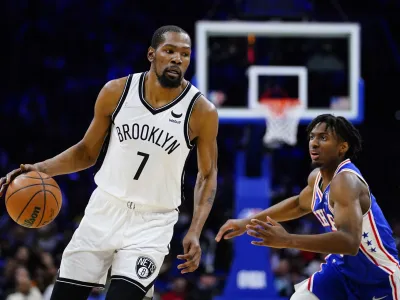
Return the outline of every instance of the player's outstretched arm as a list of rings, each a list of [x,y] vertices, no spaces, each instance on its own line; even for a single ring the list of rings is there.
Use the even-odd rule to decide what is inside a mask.
[[[37,163],[33,165],[27,164],[7,174],[7,176],[0,179],[0,197],[3,194],[7,186],[15,177],[24,172],[36,170],[52,176],[76,172],[87,168],[95,164],[99,154],[111,122],[111,116],[121,95],[127,78],[121,78],[107,83],[100,92],[96,101],[94,112],[94,117],[83,139],[76,144],[55,157],[42,162]]]
[[[197,138],[197,150],[198,172],[196,183],[194,190],[194,208],[192,220],[189,230],[183,241],[184,255],[178,255],[179,259],[188,260],[177,267],[182,270],[182,273],[193,272],[198,268],[201,256],[201,251],[199,241],[200,234],[212,208],[217,188],[217,157],[218,153],[216,140],[218,131],[218,116],[216,108],[209,101],[204,98],[200,98],[196,104],[194,114],[194,125],[193,130],[196,134]]]
[[[362,221],[363,217],[359,197],[362,190],[360,181],[355,174],[347,172],[342,172],[332,180],[330,190],[330,198],[334,204],[334,225],[337,231],[329,233],[312,236],[306,236],[296,235],[292,236],[292,247],[308,251],[328,253],[355,255],[358,253],[362,234]]]
[[[283,227],[278,223],[271,219],[267,220],[270,224],[256,220],[249,226],[249,235],[262,239],[251,243],[258,245],[280,248],[294,248],[306,251],[321,253],[327,253],[353,255],[357,254],[360,246],[362,230],[362,212],[359,200],[359,196],[361,192],[361,184],[357,176],[348,172],[344,172],[337,175],[331,182],[330,197],[334,204],[334,219],[329,214],[328,219],[334,231],[329,233],[310,235],[296,235],[287,233]]]
[[[246,226],[250,224],[252,219],[256,219],[262,221],[266,221],[268,216],[277,221],[287,221],[299,218],[311,212],[311,206],[313,194],[313,189],[318,169],[316,169],[309,174],[308,181],[308,185],[302,190],[300,194],[289,198],[278,203],[247,219],[232,219],[227,221],[220,229],[215,239],[218,243],[222,238],[228,239],[242,235],[246,230]]]

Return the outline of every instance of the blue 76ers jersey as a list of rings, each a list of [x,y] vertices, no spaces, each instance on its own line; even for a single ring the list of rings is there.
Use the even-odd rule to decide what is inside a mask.
[[[399,261],[395,241],[392,235],[392,231],[381,210],[376,201],[375,197],[370,193],[371,206],[367,212],[363,215],[362,232],[362,237],[357,256],[332,254],[327,257],[327,261],[332,262],[340,272],[348,278],[357,282],[374,284],[388,279],[388,275],[393,282],[393,274],[398,274],[399,268]],[[330,183],[322,192],[320,186],[322,178],[319,172],[315,180],[312,208],[313,212],[324,228],[326,232],[332,232],[337,230],[334,221],[334,211],[329,202]],[[334,177],[341,172],[350,172],[354,174],[369,188],[357,167],[348,159],[340,164],[334,174]]]

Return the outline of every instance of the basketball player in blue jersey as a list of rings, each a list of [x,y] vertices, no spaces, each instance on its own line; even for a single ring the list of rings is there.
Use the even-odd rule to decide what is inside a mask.
[[[358,299],[363,300],[400,299],[400,274],[398,254],[391,229],[360,171],[350,160],[361,150],[361,138],[356,128],[344,118],[327,114],[318,116],[308,125],[309,147],[312,164],[316,169],[309,175],[308,184],[299,195],[289,198],[269,208],[249,219],[229,220],[222,226],[216,238],[219,242],[222,238],[229,239],[246,233],[261,240],[251,241],[253,245],[277,248],[293,248],[305,251],[327,253],[326,261],[319,270],[308,279],[296,285],[292,300],[307,300],[314,299],[327,300]],[[301,235],[289,234],[278,222],[296,219],[312,212],[325,229],[326,233],[313,235]]]
[[[191,39],[183,29],[175,26],[163,26],[154,33],[147,55],[151,66],[148,72],[134,74],[108,82],[100,92],[94,108],[94,118],[82,140],[54,158],[31,165],[23,165],[0,180],[0,197],[8,185],[19,173],[34,170],[40,171],[52,176],[76,172],[93,166],[97,160],[98,170],[94,178],[97,186],[88,203],[83,219],[63,254],[59,274],[50,300],[86,300],[93,287],[104,287],[108,271],[111,267],[111,283],[106,296],[106,300],[139,300],[152,298],[152,287],[163,263],[164,258],[169,252],[169,244],[173,234],[173,228],[178,219],[178,208],[182,202],[185,165],[190,151],[197,145],[198,176],[194,192],[194,211],[191,225],[183,241],[183,254],[177,257],[183,261],[178,267],[182,273],[193,272],[198,268],[201,256],[199,237],[214,200],[217,183],[217,148],[218,116],[215,108],[184,76],[190,62],[191,50]]]

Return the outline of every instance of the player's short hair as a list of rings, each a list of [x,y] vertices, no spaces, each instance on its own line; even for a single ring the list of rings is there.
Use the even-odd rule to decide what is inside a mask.
[[[321,123],[325,123],[327,125],[326,130],[330,129],[335,132],[338,137],[349,144],[349,148],[345,155],[346,158],[352,158],[356,156],[362,149],[362,139],[360,133],[354,125],[345,118],[341,116],[336,117],[331,114],[324,114],[318,116],[310,122],[306,130],[309,137],[311,132],[317,124]]]
[[[187,34],[189,37],[190,38],[189,34],[186,31],[179,27],[174,25],[168,25],[158,28],[154,33],[151,42],[151,47],[155,49],[164,41],[164,34],[168,32],[174,32]]]

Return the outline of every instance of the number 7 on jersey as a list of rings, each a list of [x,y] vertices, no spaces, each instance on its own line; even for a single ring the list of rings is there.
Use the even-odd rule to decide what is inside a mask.
[[[134,177],[134,180],[138,180],[147,162],[149,158],[149,154],[138,151],[137,154],[138,155],[143,157],[142,161]]]

